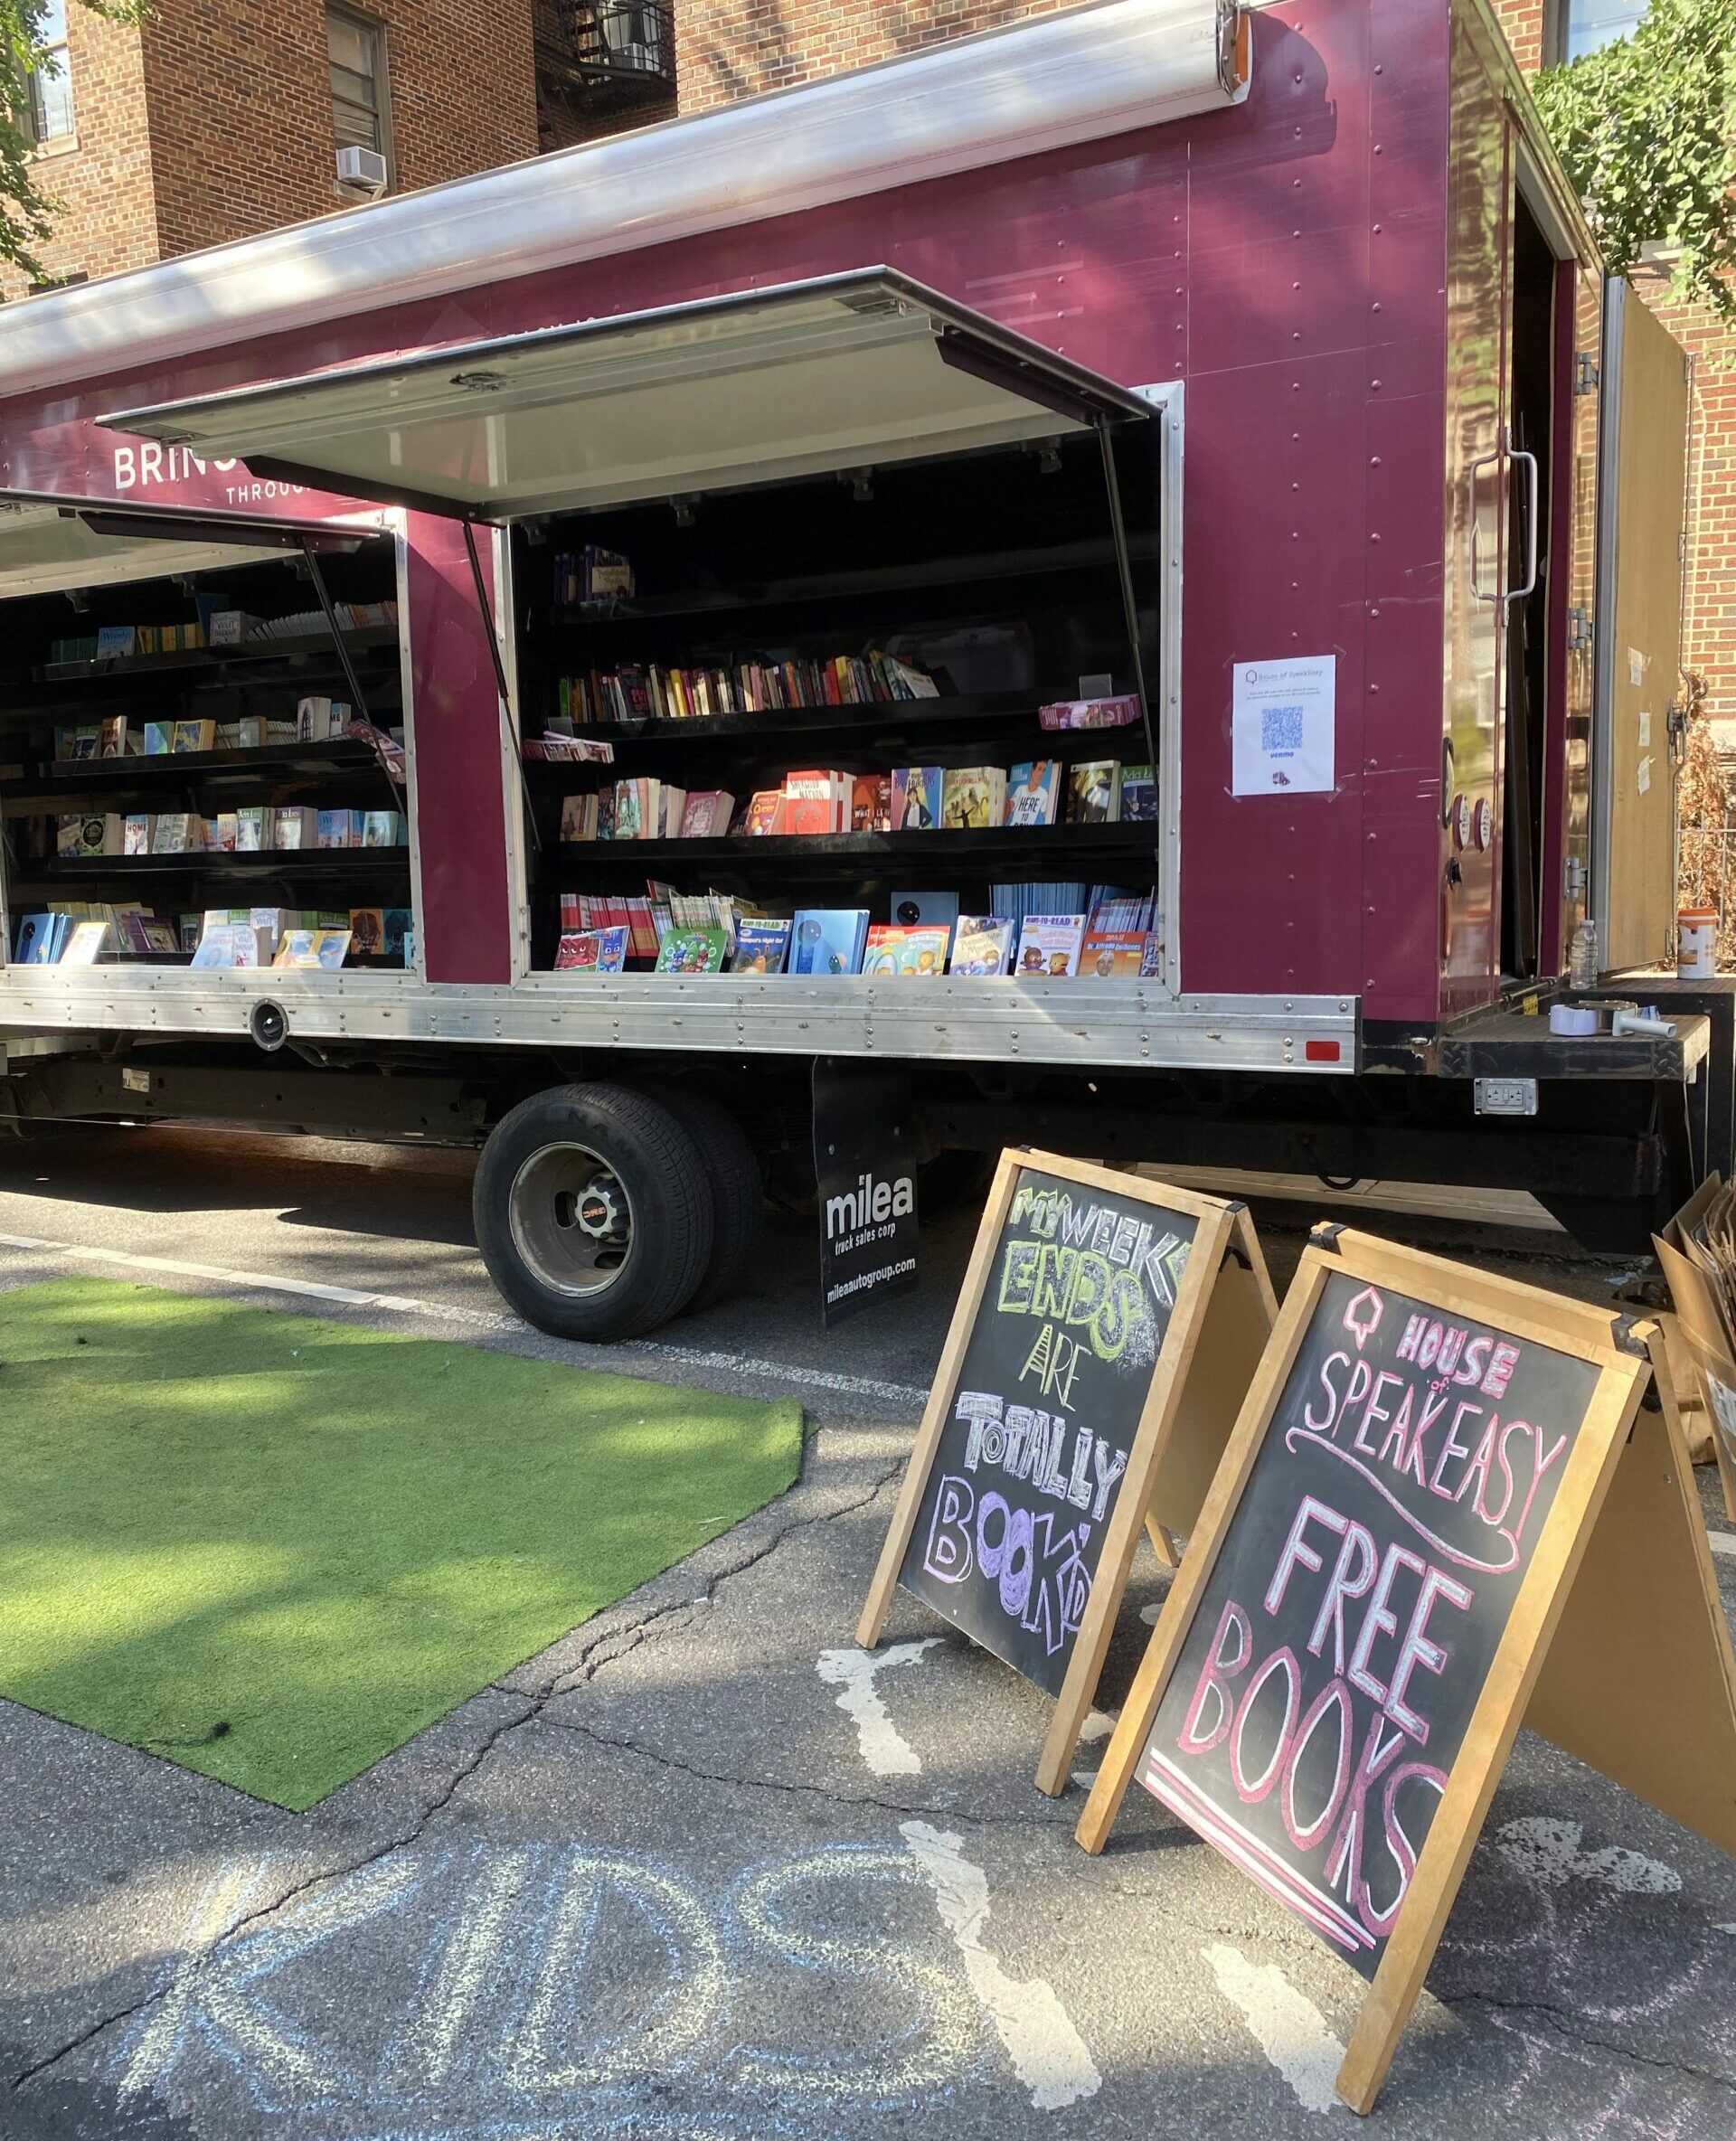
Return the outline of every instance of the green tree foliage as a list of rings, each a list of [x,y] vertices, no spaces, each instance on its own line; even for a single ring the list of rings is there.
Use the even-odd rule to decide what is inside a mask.
[[[0,265],[11,266],[37,279],[43,274],[35,249],[49,236],[55,203],[37,184],[42,166],[33,160],[34,145],[29,128],[29,77],[51,65],[42,46],[43,14],[39,0],[0,0]],[[91,12],[118,24],[137,24],[148,13],[148,0],[82,0]]]
[[[1736,0],[1654,0],[1633,35],[1537,77],[1535,99],[1559,154],[1579,190],[1609,267],[1617,273],[1631,273],[1646,244],[1655,241],[1676,251],[1672,294],[1702,300],[1728,322],[1736,320]]]

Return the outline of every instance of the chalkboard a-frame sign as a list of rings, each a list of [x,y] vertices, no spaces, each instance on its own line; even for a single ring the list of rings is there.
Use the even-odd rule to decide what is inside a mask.
[[[1358,1969],[1370,1987],[1336,2086],[1355,2110],[1371,2109],[1422,1982],[1518,1726],[1524,1721],[1728,1850],[1736,1847],[1736,1674],[1675,1406],[1641,1417],[1649,1332],[1594,1308],[1333,1228],[1306,1251],[1078,1827],[1079,1842],[1099,1851],[1135,1778]]]
[[[878,1643],[894,1590],[901,1585],[1057,1700],[1036,1777],[1052,1797],[1064,1789],[1143,1527],[1167,1564],[1175,1565],[1175,1533],[1192,1530],[1277,1310],[1252,1222],[1242,1206],[1054,1155],[1013,1150],[1002,1155],[895,1513],[856,1635],[864,1649]]]

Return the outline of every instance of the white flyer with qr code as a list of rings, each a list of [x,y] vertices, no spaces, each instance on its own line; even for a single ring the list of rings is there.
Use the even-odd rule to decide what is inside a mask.
[[[1335,786],[1335,655],[1235,665],[1232,706],[1232,794],[1239,797],[1331,791]]]

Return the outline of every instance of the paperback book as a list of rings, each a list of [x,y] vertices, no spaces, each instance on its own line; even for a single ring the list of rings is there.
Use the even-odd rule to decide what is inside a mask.
[[[821,976],[852,975],[859,972],[870,919],[867,910],[800,910],[794,918],[790,970],[798,975]]]
[[[949,930],[945,927],[906,928],[897,924],[874,924],[867,931],[862,970],[864,976],[939,977],[946,971]]]
[[[788,919],[743,922],[738,927],[731,968],[732,973],[769,976],[783,973],[789,947],[792,924]]]
[[[1055,760],[1024,762],[1013,767],[1009,773],[1005,820],[1008,826],[1043,826],[1055,825],[1059,805],[1061,767]]]
[[[1022,977],[1063,977],[1076,975],[1087,918],[1081,914],[1026,915],[1021,927],[1015,971]]]
[[[722,972],[729,950],[729,931],[722,928],[683,929],[673,928],[663,937],[656,964],[656,973],[682,976],[714,975]]]
[[[951,960],[951,974],[978,976],[1005,975],[1013,948],[1014,927],[1010,919],[996,916],[980,917],[959,917],[954,935]]]
[[[1080,825],[1118,821],[1119,765],[1114,761],[1089,761],[1075,765],[1070,769],[1068,789],[1068,821]]]
[[[893,828],[899,831],[926,831],[937,829],[940,824],[944,779],[943,769],[938,767],[897,769],[892,772],[891,800]]]

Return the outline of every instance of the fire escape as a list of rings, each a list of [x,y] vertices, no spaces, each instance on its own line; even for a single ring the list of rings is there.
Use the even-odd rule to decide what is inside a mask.
[[[673,6],[665,0],[535,0],[536,65],[543,147],[556,147],[670,115],[675,108],[676,62]]]

